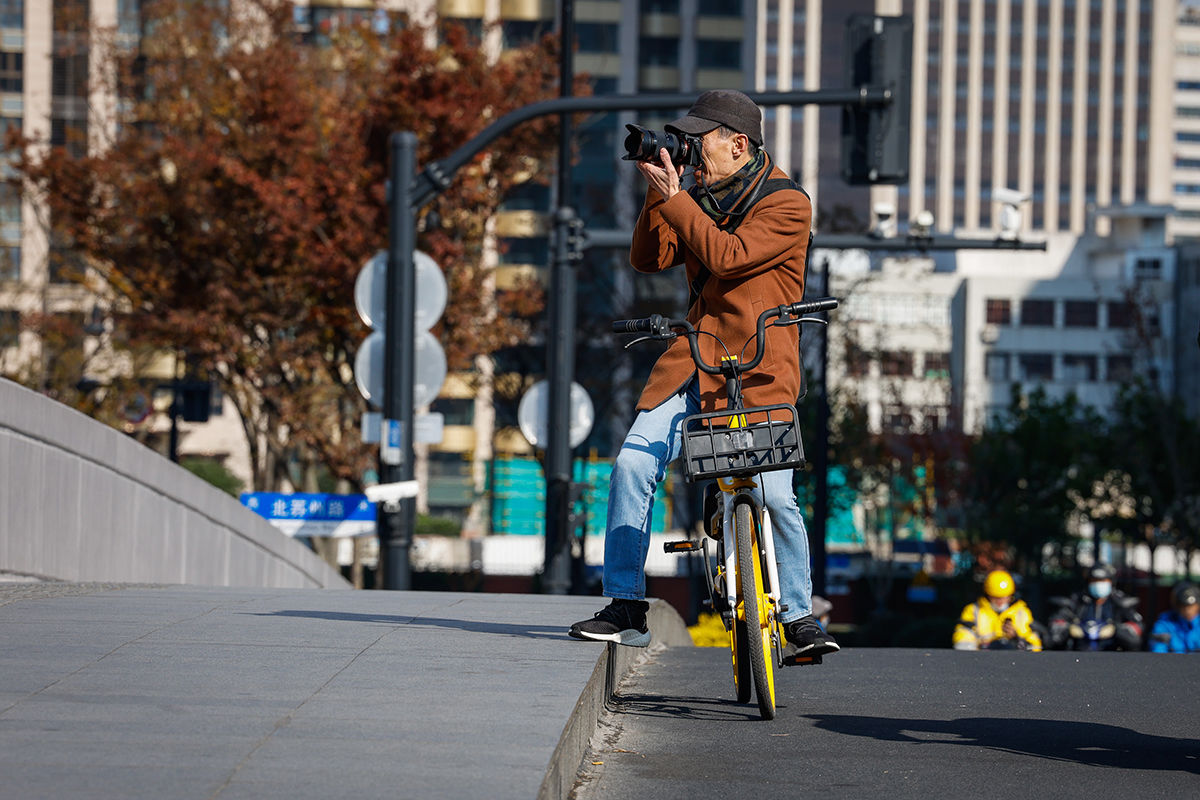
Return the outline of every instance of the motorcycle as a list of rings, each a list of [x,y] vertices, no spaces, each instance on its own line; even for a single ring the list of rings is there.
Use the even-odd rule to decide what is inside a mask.
[[[1051,641],[1056,648],[1078,651],[1140,650],[1140,617],[1135,609],[1138,603],[1137,598],[1114,595],[1101,604],[1089,596],[1066,598],[1061,597],[1051,598],[1051,603],[1058,606],[1058,611],[1052,616],[1049,627]]]

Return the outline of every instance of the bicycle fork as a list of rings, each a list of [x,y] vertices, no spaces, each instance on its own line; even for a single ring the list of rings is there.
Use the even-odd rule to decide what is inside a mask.
[[[738,595],[738,559],[733,518],[735,505],[739,502],[748,502],[753,510],[752,517],[760,522],[758,541],[760,549],[757,555],[762,562],[765,584],[764,589],[769,601],[769,608],[765,610],[774,629],[778,621],[778,614],[784,610],[781,606],[780,584],[769,512],[761,506],[751,493],[756,486],[752,478],[718,478],[718,485],[722,492],[722,529],[724,559],[723,574],[727,606],[725,611],[727,626],[732,624],[733,616],[736,612]]]

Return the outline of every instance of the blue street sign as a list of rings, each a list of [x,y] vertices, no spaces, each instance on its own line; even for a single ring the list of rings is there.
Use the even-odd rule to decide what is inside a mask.
[[[345,536],[374,535],[376,515],[375,505],[362,494],[344,495],[328,493],[292,493],[255,492],[241,494],[240,499],[243,505],[266,519],[289,536]]]

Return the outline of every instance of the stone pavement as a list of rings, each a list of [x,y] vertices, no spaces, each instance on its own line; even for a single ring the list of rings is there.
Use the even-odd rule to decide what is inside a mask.
[[[223,798],[558,798],[568,791],[604,700],[606,647],[565,637],[569,624],[599,609],[602,598],[446,593],[133,586],[31,582],[0,584],[0,798]],[[683,623],[670,607],[658,601],[650,619],[658,644],[689,644]],[[618,677],[632,667],[641,651],[616,647]]]

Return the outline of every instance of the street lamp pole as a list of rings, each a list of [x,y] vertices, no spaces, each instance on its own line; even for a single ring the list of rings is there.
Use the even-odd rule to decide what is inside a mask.
[[[390,138],[390,199],[388,215],[389,245],[386,277],[383,424],[379,462],[381,484],[393,484],[414,480],[413,426],[414,418],[413,396],[415,368],[415,215],[411,200],[415,173],[417,140],[415,133],[396,132]],[[408,590],[411,586],[410,548],[416,520],[415,497],[404,498],[378,503],[377,520],[380,542],[381,572],[384,589]]]
[[[565,112],[560,115],[557,179],[554,255],[551,260],[549,326],[547,346],[548,384],[547,442],[544,461],[546,489],[543,591],[552,594],[567,594],[570,589],[570,539],[568,530],[571,507],[572,451],[569,440],[569,399],[575,364],[576,278],[576,262],[569,257],[568,239],[574,214],[569,204],[572,132],[570,114]],[[560,94],[562,99],[571,98],[573,87],[574,0],[562,0],[560,19]]]

